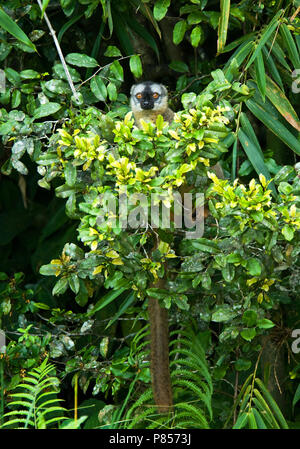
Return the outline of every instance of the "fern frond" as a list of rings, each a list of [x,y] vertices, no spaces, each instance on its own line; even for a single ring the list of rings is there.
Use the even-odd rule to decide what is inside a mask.
[[[69,418],[64,416],[66,409],[59,404],[61,400],[57,398],[49,398],[50,395],[56,395],[58,389],[59,381],[56,376],[50,375],[54,370],[54,366],[50,364],[45,360],[39,367],[35,368],[24,377],[21,382],[16,387],[17,390],[22,390],[16,392],[11,395],[14,400],[8,406],[14,408],[18,409],[7,412],[3,417],[8,419],[3,425],[3,427],[13,427],[17,424],[17,428],[26,428],[30,427],[39,428],[46,428],[49,424],[61,422]],[[59,415],[53,417],[53,413]]]
[[[132,414],[135,409],[144,405],[144,403],[153,399],[153,394],[152,389],[147,389],[135,402],[127,412],[125,419],[128,420]]]
[[[177,425],[182,424],[180,420],[181,420],[182,417],[191,419],[190,420],[190,422],[194,427],[199,428],[203,428],[208,429],[209,427],[208,421],[207,421],[205,416],[201,409],[198,408],[190,404],[182,403],[177,405],[176,404],[176,409],[179,409],[180,411],[176,416],[176,421],[175,421]]]
[[[180,378],[176,383],[176,384],[187,388],[192,391],[195,395],[197,397],[205,404],[209,413],[210,417],[211,420],[212,418],[212,413],[213,415],[211,404],[211,398],[210,394],[206,394],[196,385],[194,383],[184,379],[180,380]]]
[[[127,427],[128,429],[132,429],[133,428],[138,424],[143,421],[150,416],[153,415],[157,414],[156,409],[156,407],[149,407],[151,408],[147,409],[140,413],[135,416]]]
[[[124,421],[126,423],[124,428],[134,428],[134,426],[143,424],[144,428],[179,428],[183,422],[189,428],[209,428],[209,422],[212,418],[212,413],[211,398],[213,389],[212,380],[204,351],[199,340],[199,336],[195,335],[192,331],[184,332],[175,331],[170,334],[173,338],[170,342],[170,366],[173,394],[176,399],[174,406],[174,411],[168,415],[164,414],[163,415],[157,414],[157,410],[153,403],[153,396],[152,389],[146,390],[127,411]],[[143,349],[148,342],[136,345],[134,349]],[[135,357],[139,357],[139,355],[133,351]],[[127,424],[129,420],[131,424]]]

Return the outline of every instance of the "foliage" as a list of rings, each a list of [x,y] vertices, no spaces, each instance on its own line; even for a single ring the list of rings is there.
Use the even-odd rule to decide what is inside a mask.
[[[24,376],[22,382],[16,386],[17,392],[11,394],[12,400],[9,405],[13,410],[6,413],[3,418],[8,418],[3,425],[3,427],[16,428],[28,428],[45,429],[55,423],[61,422],[67,419],[63,414],[66,410],[58,404],[60,400],[56,397],[57,388],[59,384],[57,377],[49,375],[54,369],[53,365],[47,363],[47,358],[40,366],[29,372],[27,376]],[[58,416],[53,416],[53,412],[58,412]]]
[[[213,413],[211,403],[211,397],[213,389],[211,375],[209,371],[202,346],[203,340],[203,336],[194,334],[190,331],[177,331],[170,336],[174,338],[170,344],[170,356],[171,360],[170,365],[173,391],[175,400],[174,409],[174,415],[170,415],[167,420],[165,416],[160,417],[156,415],[155,407],[149,406],[149,399],[151,399],[152,391],[148,389],[139,397],[125,415],[125,428],[135,428],[143,425],[143,428],[209,428],[209,422],[212,418]],[[175,336],[179,333],[179,337],[175,338]],[[142,408],[146,405],[145,409]]]
[[[239,415],[233,428],[238,429],[247,427],[251,429],[268,429],[266,428],[277,429],[282,428],[287,429],[288,425],[276,403],[261,380],[252,374],[251,374],[242,387],[241,391],[237,399],[241,404],[239,408]]]
[[[80,0],[43,2],[41,11],[38,1],[0,0],[0,55],[5,75],[5,89],[0,88],[0,152],[2,177],[0,201],[1,246],[0,303],[0,327],[6,330],[6,353],[1,355],[1,405],[29,426],[110,427],[128,426],[217,428],[225,426],[259,428],[287,427],[299,427],[299,360],[289,349],[291,329],[298,327],[299,305],[299,159],[298,74],[300,67],[298,2],[237,2],[137,0],[124,1]],[[147,296],[151,293],[169,312],[172,336],[170,349],[175,408],[172,418],[160,416],[147,404],[152,403],[145,328]],[[127,104],[130,84],[147,76],[169,86],[171,106],[177,111],[171,127],[158,118],[156,124],[145,123],[137,130]],[[33,415],[35,400],[21,392],[24,409],[10,403],[15,388],[42,388],[42,374],[49,371],[51,392],[58,378],[70,409],[75,406],[69,399],[78,378],[82,411],[76,424],[73,420],[60,424],[49,408],[40,408],[40,417]],[[186,238],[189,227],[176,228],[173,216],[177,191],[195,193],[205,191],[205,204],[209,211],[201,238]],[[272,374],[260,355],[266,335],[276,344],[276,357],[287,346],[289,366],[284,377],[278,380],[289,405],[282,413],[267,391]],[[151,223],[149,203],[144,209],[146,215],[139,215],[138,205],[150,194],[163,197],[163,207],[171,213],[171,228],[165,228],[161,215],[157,223]],[[107,211],[110,200],[118,208],[126,185],[128,213],[136,227],[126,228]],[[49,24],[55,30],[64,58],[60,58],[49,34]],[[167,278],[166,290],[150,288],[154,279]],[[219,161],[227,179],[217,179],[212,167]]]

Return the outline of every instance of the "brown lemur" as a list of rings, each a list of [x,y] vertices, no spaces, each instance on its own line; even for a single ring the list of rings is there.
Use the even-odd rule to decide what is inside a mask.
[[[171,110],[168,105],[168,92],[165,85],[150,81],[146,81],[133,85],[131,88],[130,106],[134,116],[136,124],[141,129],[141,120],[148,121],[155,123],[158,115],[162,115],[164,120],[171,124],[174,118],[174,111]],[[210,168],[216,173],[216,175],[220,178],[224,179],[224,173],[219,163]]]
[[[151,352],[150,363],[150,367],[154,399],[159,412],[166,413],[172,410],[173,403],[173,399],[169,366],[169,337],[168,314],[167,309],[160,307],[157,299],[150,297],[148,299],[148,308],[150,328],[150,348]],[[136,125],[141,128],[141,120],[149,122],[155,123],[158,115],[162,115],[163,119],[170,124],[173,120],[174,116],[174,112],[168,107],[168,92],[164,85],[149,81],[147,81],[132,86],[131,91],[130,105],[135,119]],[[150,288],[165,288],[165,279],[160,279],[151,283]],[[153,252],[158,246],[159,242],[157,241],[153,248]]]
[[[150,346],[151,352],[150,367],[152,382],[152,386],[155,402],[158,409],[162,414],[171,411],[173,406],[173,399],[169,366],[169,336],[168,313],[166,309],[161,307],[157,299],[150,297],[148,299],[148,306],[150,329]],[[155,123],[158,115],[162,115],[164,120],[171,124],[174,117],[174,112],[168,107],[168,91],[164,85],[150,81],[145,81],[131,87],[130,105],[135,119],[136,125],[141,128],[141,120],[149,122]],[[153,282],[149,288],[155,288],[166,289],[166,279],[163,278]],[[223,171],[218,163],[212,169],[216,173],[218,177],[223,178]],[[159,244],[158,240],[151,251],[156,250]],[[167,268],[165,263],[165,273]]]
[[[173,120],[174,116],[174,112],[168,107],[168,91],[164,85],[149,81],[147,81],[132,86],[130,93],[131,95],[130,100],[130,104],[137,126],[141,127],[140,120],[149,121],[155,123],[158,115],[162,115],[163,119],[170,124]]]

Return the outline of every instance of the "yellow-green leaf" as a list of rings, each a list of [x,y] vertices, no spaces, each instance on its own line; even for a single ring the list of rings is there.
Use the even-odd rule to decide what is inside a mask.
[[[300,122],[296,112],[282,90],[279,87],[271,78],[267,76],[266,78],[267,82],[266,87],[266,94],[269,99],[276,108],[285,119],[296,129],[300,132]]]
[[[230,8],[230,0],[221,0],[220,4],[221,12],[220,20],[219,22],[218,35],[217,52],[220,53],[224,48],[226,43],[228,27]]]

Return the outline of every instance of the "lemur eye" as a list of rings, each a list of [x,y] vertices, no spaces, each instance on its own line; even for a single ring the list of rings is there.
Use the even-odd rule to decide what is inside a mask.
[[[159,96],[159,94],[155,92],[156,93],[152,93],[154,94],[152,95],[154,99],[157,99]]]
[[[140,93],[136,94],[136,98],[139,99],[143,98],[142,97],[142,95],[143,94]]]

